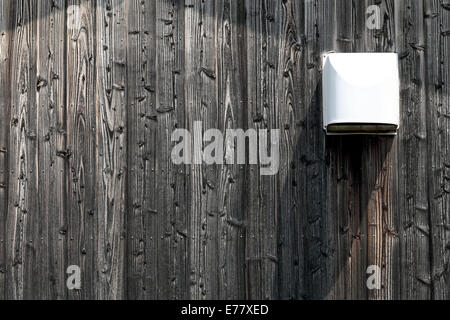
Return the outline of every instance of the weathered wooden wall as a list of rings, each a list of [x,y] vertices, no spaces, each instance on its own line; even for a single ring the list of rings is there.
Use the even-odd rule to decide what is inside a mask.
[[[115,0],[0,0],[0,299],[186,299],[267,299],[450,299],[450,5],[446,0]],[[321,54],[332,50],[340,52],[399,52],[401,73],[401,130],[396,138],[358,137],[325,137],[321,128]],[[180,127],[193,131],[194,121],[203,121],[203,128],[281,128],[281,168],[278,175],[261,177],[257,166],[174,166],[170,160],[172,130]],[[366,7],[377,3],[383,12],[382,30],[366,29]],[[77,264],[82,270],[82,289],[74,292],[66,289],[66,267]],[[371,291],[366,288],[366,268],[374,264],[382,268],[382,289]],[[72,4],[81,8],[81,24],[74,29],[68,28],[66,11]]]

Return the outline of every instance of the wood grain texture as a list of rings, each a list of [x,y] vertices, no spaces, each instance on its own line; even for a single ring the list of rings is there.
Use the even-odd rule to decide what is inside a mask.
[[[216,69],[214,49],[215,29],[211,19],[214,15],[214,3],[195,0],[185,2],[185,74],[186,128],[192,133],[193,147],[199,146],[203,149],[203,134],[209,126],[214,127],[214,114],[217,114],[216,93]],[[188,205],[189,223],[188,232],[190,248],[189,257],[190,297],[197,299],[210,298],[216,294],[217,286],[218,268],[215,264],[217,260],[215,254],[217,241],[217,215],[208,215],[208,206],[211,197],[215,197],[215,177],[208,181],[207,167],[199,165],[190,165],[189,169],[188,192]],[[202,161],[202,154],[194,151],[193,162]],[[214,167],[211,176],[215,174]]]
[[[250,0],[246,2],[247,24],[247,101],[246,120],[248,129],[258,130],[266,130],[279,129],[279,121],[276,115],[279,107],[278,102],[277,85],[280,74],[284,74],[283,65],[279,52],[281,26],[285,23],[282,19],[282,4],[278,2],[255,1]],[[275,176],[262,176],[260,165],[249,165],[247,169],[247,180],[248,184],[246,198],[253,201],[246,201],[245,220],[247,224],[246,235],[246,299],[268,299],[278,295],[277,276],[278,261],[277,254],[277,231],[279,212],[279,206],[277,192],[277,180]],[[258,146],[268,142],[258,140]]]
[[[141,299],[156,298],[157,275],[156,260],[156,248],[154,244],[157,239],[156,228],[157,224],[156,219],[157,212],[156,205],[156,171],[155,173],[157,132],[156,123],[156,97],[155,93],[156,81],[156,1],[143,1],[132,1],[129,6],[128,18],[129,24],[128,28],[127,73],[128,92],[127,103],[129,108],[128,113],[128,166],[129,170],[128,181],[128,190],[133,190],[129,195],[127,205],[127,215],[128,259],[127,269],[128,275],[127,280],[128,296],[133,299]]]
[[[244,214],[246,182],[245,181],[246,171],[244,166],[235,164],[233,165],[225,165],[217,169],[217,178],[216,182],[217,194],[217,199],[213,209],[209,214],[217,217],[218,229],[217,233],[218,245],[218,292],[217,299],[242,299],[245,295],[246,290],[245,273],[245,237],[246,227]],[[217,121],[217,128],[223,132],[229,129],[245,128],[246,110],[242,106],[246,101],[247,94],[245,90],[247,81],[246,72],[240,72],[246,68],[246,48],[245,3],[231,0],[224,0],[216,2],[217,32],[217,105],[218,110]]]
[[[431,272],[432,298],[437,299],[449,299],[450,290],[449,279],[450,265],[449,246],[450,180],[450,158],[449,154],[450,142],[450,120],[449,88],[447,84],[449,80],[450,61],[449,54],[450,44],[448,33],[450,26],[450,10],[445,9],[445,3],[437,1],[429,1],[424,4],[425,27],[426,67],[427,72],[426,79],[427,131],[431,141],[427,145],[428,163],[427,167],[428,185],[428,196],[430,217],[431,265]]]
[[[304,77],[302,73],[305,60],[305,42],[303,30],[305,23],[305,10],[299,1],[286,1],[282,6],[282,21],[272,21],[272,28],[277,25],[276,34],[272,31],[272,37],[279,41],[280,49],[277,57],[270,58],[267,62],[268,71],[276,72],[275,91],[274,93],[280,119],[278,125],[281,129],[280,156],[280,172],[277,178],[278,189],[276,193],[280,200],[277,201],[279,216],[275,216],[277,227],[278,238],[276,252],[272,252],[272,256],[268,257],[277,267],[278,296],[283,299],[293,299],[305,297],[299,290],[303,290],[304,278],[303,263],[299,262],[303,255],[298,251],[303,249],[303,238],[297,237],[301,228],[301,217],[298,213],[303,211],[302,206],[302,200],[299,186],[301,177],[296,172],[300,168],[299,153],[297,148],[301,134],[301,122],[306,110],[303,99]]]
[[[125,193],[127,174],[127,123],[126,118],[128,89],[126,85],[128,29],[127,22],[127,2],[119,0],[101,0],[96,3],[95,13],[96,47],[95,59],[96,63],[95,97],[96,113],[96,150],[95,159],[96,209],[97,227],[96,266],[99,276],[96,282],[97,289],[96,294],[98,299],[120,299],[125,297],[125,281],[124,277],[125,265],[125,253],[126,231],[125,227],[126,213],[126,197]]]
[[[10,90],[8,89],[10,84],[10,39],[12,31],[9,29],[11,9],[11,1],[2,1],[0,4],[0,72],[1,76],[0,81],[0,88],[5,88],[0,91],[0,109],[3,115],[0,119],[0,209],[0,296],[0,300],[5,299],[6,289],[6,267],[7,263],[6,256],[6,239],[7,231],[5,227],[5,222],[7,217],[8,199],[8,160],[10,116],[10,100],[9,96]]]
[[[67,259],[65,267],[76,265],[85,271],[82,279],[81,290],[67,291],[69,299],[94,299],[98,293],[94,288],[98,282],[97,248],[98,234],[98,219],[97,200],[96,155],[97,109],[95,91],[97,87],[95,79],[96,75],[96,41],[94,16],[96,8],[86,1],[68,1],[66,5],[70,20],[66,27],[66,76],[59,81],[66,81],[65,98],[64,105],[66,112],[60,132],[63,133],[62,144],[59,150],[59,161],[64,162],[67,196],[67,202],[60,228],[60,237],[67,247]]]
[[[184,44],[186,40],[185,26],[187,18],[187,5],[179,1],[159,1],[156,6],[156,80],[155,84],[156,96],[155,112],[156,116],[157,147],[152,151],[156,154],[155,175],[155,194],[154,200],[157,213],[154,228],[155,232],[153,258],[152,266],[156,269],[156,287],[153,291],[156,299],[180,299],[188,297],[187,286],[191,282],[188,255],[190,231],[188,225],[188,192],[185,188],[188,174],[187,168],[174,166],[171,160],[171,152],[173,145],[170,134],[177,128],[183,128],[187,126],[189,109],[185,108],[185,95],[189,95],[188,89],[184,85],[185,80],[182,75],[187,74],[185,61],[188,57],[187,51],[183,52]]]
[[[430,299],[448,299],[450,295],[449,225],[450,197],[449,4],[443,0],[304,0],[269,1],[265,0],[98,0],[10,1],[0,1],[0,243],[0,299]],[[331,52],[398,52],[401,84],[401,126],[398,137],[326,137],[322,129],[322,55]],[[202,134],[212,127],[225,134],[227,129],[280,129],[280,169],[276,176],[261,176],[259,165],[223,164],[174,165],[171,160],[173,130],[186,128],[194,135],[190,145],[207,146]],[[66,269],[74,264],[82,268],[81,289],[68,291]],[[381,289],[368,290],[366,269],[373,264],[381,268]],[[374,3],[381,9],[381,29],[368,29],[366,8]],[[225,140],[224,152],[234,146]]]
[[[36,249],[40,246],[40,241],[38,225],[39,219],[38,190],[38,159],[36,91],[37,93],[36,46],[37,3],[33,1],[16,1],[11,9],[12,19],[11,25],[15,29],[12,36],[10,71],[11,69],[10,96],[11,107],[10,114],[9,150],[13,156],[9,156],[9,169],[8,205],[6,221],[7,238],[6,243],[7,270],[6,297],[10,299],[31,299],[37,297],[39,277],[34,276],[36,263],[38,262]]]
[[[425,299],[431,298],[430,249],[430,220],[429,201],[427,193],[427,147],[430,137],[427,133],[426,122],[425,79],[425,52],[423,22],[424,15],[422,2],[412,1],[398,1],[396,8],[398,19],[396,23],[397,49],[403,58],[400,62],[401,84],[401,126],[399,140],[398,182],[400,191],[397,197],[399,212],[404,212],[400,219],[400,226],[404,229],[400,231],[401,250],[402,298]]]
[[[37,112],[37,129],[36,134],[38,170],[37,176],[38,182],[38,211],[35,216],[37,226],[35,230],[37,237],[35,244],[37,259],[34,269],[39,275],[37,287],[33,289],[33,297],[40,297],[44,299],[62,299],[66,298],[65,281],[65,256],[66,248],[64,240],[60,231],[65,217],[65,204],[66,190],[65,171],[66,167],[65,160],[59,156],[65,145],[64,129],[65,115],[65,52],[59,49],[65,47],[65,14],[61,9],[65,7],[65,0],[49,2],[38,2],[37,13],[37,45],[36,50],[37,64],[36,68],[37,80],[36,104]]]

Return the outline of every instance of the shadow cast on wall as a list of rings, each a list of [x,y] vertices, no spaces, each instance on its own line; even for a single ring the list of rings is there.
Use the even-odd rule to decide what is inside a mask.
[[[291,200],[295,205],[295,210],[280,210],[280,225],[284,228],[293,228],[292,239],[286,243],[294,248],[290,251],[280,249],[280,270],[290,270],[278,275],[283,286],[280,293],[282,298],[299,299],[320,299],[341,298],[367,299],[370,295],[366,282],[368,276],[366,272],[370,265],[381,265],[374,251],[382,249],[382,235],[379,228],[383,224],[392,225],[392,221],[381,221],[390,216],[383,213],[388,210],[394,210],[392,199],[392,160],[389,155],[395,144],[395,137],[381,136],[326,136],[322,122],[322,84],[319,80],[308,107],[304,119],[300,124],[299,132],[294,138],[294,149],[291,164],[292,172],[290,178],[285,181],[280,194],[281,200]],[[289,278],[294,275],[295,285],[286,285],[285,277]],[[289,257],[286,261],[282,256],[285,251]]]

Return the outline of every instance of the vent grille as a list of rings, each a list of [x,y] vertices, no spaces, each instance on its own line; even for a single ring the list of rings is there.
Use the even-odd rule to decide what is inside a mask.
[[[338,124],[332,124],[327,127],[327,133],[331,135],[342,135],[349,134],[358,135],[356,134],[365,135],[397,135],[398,126],[391,124],[381,124],[359,123],[340,123]]]

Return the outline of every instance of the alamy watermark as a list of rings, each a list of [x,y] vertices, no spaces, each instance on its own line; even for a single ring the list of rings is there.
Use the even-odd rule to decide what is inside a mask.
[[[67,8],[67,28],[70,30],[77,30],[81,28],[81,11],[79,6],[77,5],[72,5]]]
[[[368,289],[371,290],[380,290],[381,288],[381,268],[376,265],[372,265],[368,267],[366,272],[369,277],[368,278],[366,284]]]
[[[81,269],[78,265],[72,265],[67,268],[67,272],[65,272],[69,275],[66,283],[68,290],[80,290],[81,288]]]
[[[366,10],[366,27],[371,30],[380,30],[382,27],[383,23],[382,19],[381,8],[377,5],[370,5]]]
[[[221,131],[217,129],[209,129],[203,133],[202,124],[201,120],[194,122],[193,133],[185,129],[176,129],[172,134],[172,141],[177,143],[172,150],[171,158],[173,163],[177,165],[186,164],[200,165],[204,163],[208,165],[217,164],[260,165],[260,173],[262,176],[277,175],[279,168],[279,151],[280,129],[250,129],[244,132],[242,129],[230,129],[226,130],[225,138]]]

